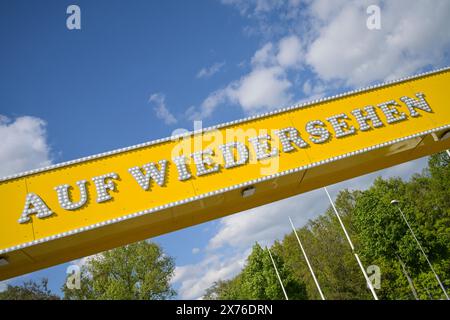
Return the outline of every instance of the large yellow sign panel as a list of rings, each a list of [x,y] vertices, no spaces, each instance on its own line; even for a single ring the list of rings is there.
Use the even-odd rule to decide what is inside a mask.
[[[450,128],[450,70],[444,69],[438,71],[305,104],[191,133],[139,145],[24,173],[0,179],[0,258],[7,262],[0,266],[0,280],[87,255],[203,222],[277,200],[433,153],[450,147],[450,139],[445,139]]]

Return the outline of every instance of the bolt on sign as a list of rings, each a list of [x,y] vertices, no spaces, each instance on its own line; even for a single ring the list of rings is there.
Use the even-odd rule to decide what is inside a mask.
[[[18,174],[0,179],[0,259],[0,280],[190,226],[288,197],[450,148],[449,132],[450,128],[450,68],[447,68],[315,101],[177,136],[171,137]]]

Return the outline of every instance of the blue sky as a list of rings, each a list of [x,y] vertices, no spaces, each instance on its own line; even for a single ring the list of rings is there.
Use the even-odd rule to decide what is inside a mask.
[[[164,137],[179,129],[192,129],[194,120],[201,120],[207,126],[323,96],[448,65],[450,42],[450,8],[448,0],[435,1],[431,7],[427,1],[371,1],[279,0],[111,1],[30,1],[18,0],[0,2],[0,132],[8,138],[0,148],[1,176]],[[305,212],[295,220],[299,226],[322,212],[327,207],[323,193],[315,192],[152,239],[161,244],[167,253],[175,257],[177,268],[174,283],[180,298],[198,298],[213,281],[233,276],[240,268],[252,242],[270,243],[290,230],[285,216],[277,213],[295,208]],[[18,283],[28,278],[49,277],[51,289],[59,293],[68,263],[15,279],[11,283]],[[421,170],[427,161],[421,159],[377,174],[408,176]],[[381,30],[369,30],[366,25],[368,4],[377,4],[381,9]],[[81,30],[68,30],[66,9],[71,3],[81,7]],[[331,188],[334,193],[345,186],[368,187],[376,174],[340,184]]]

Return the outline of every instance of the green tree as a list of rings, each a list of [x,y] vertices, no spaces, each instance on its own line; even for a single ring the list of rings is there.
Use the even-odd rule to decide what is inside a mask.
[[[220,280],[214,283],[211,287],[207,289],[203,298],[205,300],[241,300],[247,298],[242,291],[241,282],[242,275],[239,275],[234,278],[229,280]]]
[[[298,235],[301,240],[322,290],[327,299],[371,299],[371,295],[366,286],[365,280],[353,255],[343,232],[332,208],[328,208],[324,215],[310,221],[303,227],[297,230]],[[289,266],[297,280],[305,283],[308,296],[312,299],[321,299],[318,291],[305,261],[294,233],[290,233],[284,237],[279,251],[285,262]],[[344,189],[336,198],[335,205],[354,243],[358,243],[352,220],[353,216],[353,209],[360,193],[359,191],[350,192]]]
[[[0,292],[0,300],[58,300],[61,298],[57,295],[52,293],[48,288],[48,279],[42,278],[40,284],[32,280],[24,282],[22,285],[15,285],[17,286],[8,285],[5,291]]]
[[[210,288],[206,291],[205,299],[215,299],[234,300],[238,299],[267,300],[280,300],[285,299],[281,286],[277,277],[271,260],[268,251],[264,249],[257,243],[253,247],[251,253],[247,259],[247,263],[241,273],[231,280],[217,282]],[[293,277],[292,272],[285,264],[281,256],[273,252],[272,255],[278,270],[289,299],[307,299],[306,290],[304,284],[298,281]]]
[[[377,265],[381,271],[381,289],[377,292],[380,299],[414,299],[412,291],[404,270],[403,265],[421,299],[439,299],[444,297],[443,293],[401,216],[397,208],[390,204],[392,199],[400,200],[400,206],[446,288],[450,287],[450,159],[446,153],[439,153],[429,157],[428,167],[421,174],[417,174],[407,181],[397,178],[385,179],[377,178],[369,189],[362,191],[342,190],[337,196],[335,204],[362,261],[364,266]],[[364,278],[354,257],[332,208],[328,208],[322,216],[310,221],[297,231],[310,260],[323,292],[327,299],[372,299]],[[273,272],[269,258],[259,246],[255,246],[242,272],[232,280],[217,283],[210,291],[214,297],[236,299],[244,298],[261,299],[282,298],[282,294]],[[312,299],[320,299],[317,289],[301,252],[295,235],[291,233],[284,237],[283,241],[275,243],[271,250],[283,273],[282,278],[306,287],[306,296]],[[289,297],[294,290],[290,289]]]
[[[65,284],[62,289],[65,299],[120,299],[126,300],[130,299],[143,300],[166,299],[175,296],[175,291],[171,288],[170,281],[173,275],[174,265],[173,259],[165,254],[158,244],[142,241],[101,253],[93,259],[88,260],[86,264],[81,268],[81,287],[79,290],[75,289],[68,289]]]
[[[389,204],[393,198],[400,201],[399,205],[427,254],[434,267],[446,286],[449,287],[450,265],[450,179],[449,157],[444,153],[434,155],[429,158],[429,166],[423,173],[414,175],[410,181],[405,182],[398,178],[384,180],[380,178],[375,181],[371,188],[362,193],[355,207],[355,223],[359,237],[359,249],[362,254],[363,260],[379,264],[382,268],[383,284],[379,294],[382,299],[410,299],[412,295],[411,290],[400,266],[399,258],[404,262],[421,299],[442,298],[443,294],[426,261],[402,218],[397,208]]]

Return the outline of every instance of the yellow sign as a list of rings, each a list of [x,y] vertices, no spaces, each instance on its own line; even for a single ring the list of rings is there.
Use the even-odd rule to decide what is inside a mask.
[[[78,258],[121,245],[183,228],[294,195],[436,152],[450,147],[450,139],[443,139],[450,128],[450,69],[444,69],[418,76],[292,107],[194,132],[164,139],[60,164],[0,179],[0,256],[5,262],[0,267],[0,280]]]

